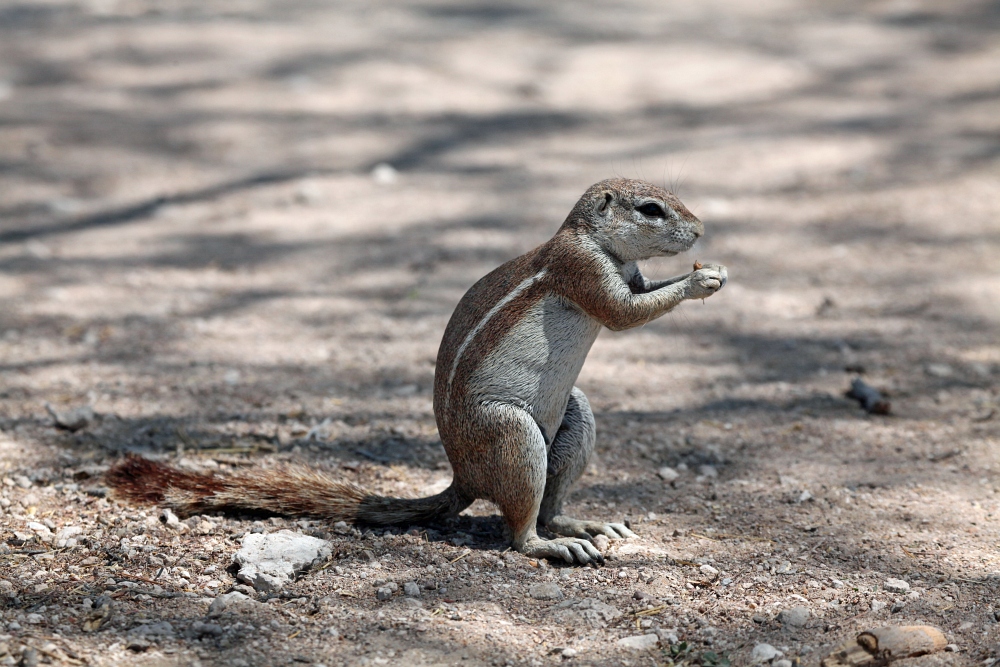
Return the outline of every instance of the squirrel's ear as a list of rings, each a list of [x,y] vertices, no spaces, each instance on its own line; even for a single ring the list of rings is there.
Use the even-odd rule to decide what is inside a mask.
[[[598,200],[596,207],[597,212],[602,216],[606,214],[614,200],[613,194],[608,191],[602,192],[602,198]]]

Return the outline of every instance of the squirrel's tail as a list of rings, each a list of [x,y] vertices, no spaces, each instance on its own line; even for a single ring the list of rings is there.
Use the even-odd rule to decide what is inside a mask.
[[[285,516],[311,517],[373,525],[394,525],[415,523],[458,514],[471,503],[461,497],[453,484],[443,492],[426,498],[410,499],[384,497],[370,494],[352,483],[336,480],[316,470],[300,466],[287,466],[275,469],[245,471],[233,474],[199,473],[186,471],[130,454],[106,473],[106,482],[122,497],[136,501],[159,504],[185,515],[214,511],[256,511]]]

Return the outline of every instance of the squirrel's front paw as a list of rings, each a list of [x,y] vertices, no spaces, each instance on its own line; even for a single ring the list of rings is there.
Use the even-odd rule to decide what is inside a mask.
[[[725,266],[713,264],[706,264],[689,274],[687,278],[689,299],[705,299],[718,291],[727,283],[728,273]]]

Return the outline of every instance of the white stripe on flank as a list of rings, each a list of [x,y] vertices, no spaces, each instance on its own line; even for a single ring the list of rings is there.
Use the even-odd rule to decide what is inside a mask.
[[[527,278],[489,310],[483,318],[467,335],[457,350],[449,376],[447,384],[446,403],[450,403],[450,396],[452,383],[457,372],[457,368],[464,353],[467,348],[475,338],[501,309],[526,290],[543,278],[547,272],[547,268],[531,277]]]

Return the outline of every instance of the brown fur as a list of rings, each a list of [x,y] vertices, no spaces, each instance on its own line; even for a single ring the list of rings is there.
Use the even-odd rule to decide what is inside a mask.
[[[136,501],[166,505],[182,515],[219,511],[250,511],[289,516],[306,516],[365,524],[390,525],[416,523],[463,509],[454,510],[457,500],[451,489],[431,497],[418,499],[393,499],[370,494],[354,484],[335,479],[305,466],[286,466],[271,470],[251,470],[232,475],[182,471],[167,465],[130,455],[110,469],[106,475],[106,481],[120,496]]]
[[[477,282],[460,301],[444,333],[437,360],[434,387],[434,408],[441,438],[454,471],[453,485],[439,495],[421,499],[387,498],[368,494],[358,487],[299,466],[222,475],[185,472],[130,456],[108,473],[109,483],[123,496],[139,501],[163,503],[183,512],[242,509],[377,524],[405,524],[458,513],[478,497],[497,503],[510,529],[515,547],[526,554],[583,563],[601,559],[588,540],[594,533],[623,538],[632,534],[624,525],[572,519],[561,514],[562,501],[585,467],[594,445],[594,421],[585,395],[572,385],[600,326],[618,330],[637,326],[663,315],[685,299],[707,298],[726,283],[726,268],[710,264],[687,275],[653,283],[640,274],[636,260],[686,251],[703,232],[701,224],[672,193],[642,181],[615,179],[595,184],[582,196],[553,238],[542,246],[501,266]],[[540,514],[550,530],[569,537],[549,540],[538,537],[535,526]]]

